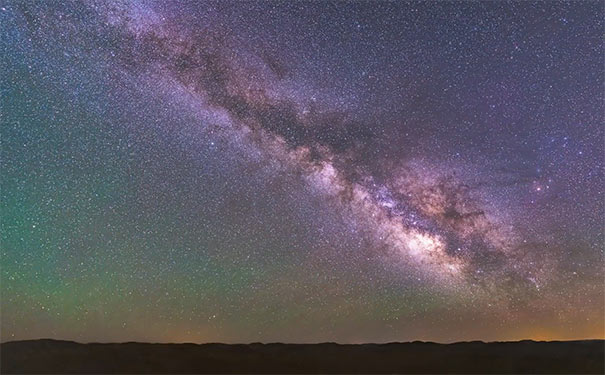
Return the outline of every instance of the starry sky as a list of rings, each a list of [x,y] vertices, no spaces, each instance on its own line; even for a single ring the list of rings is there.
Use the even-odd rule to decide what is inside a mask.
[[[334,342],[349,343],[427,340],[433,341],[604,338],[605,334],[604,249],[604,106],[603,1],[556,2],[284,2],[114,1],[0,1],[2,63],[1,106],[1,341],[47,337],[82,341],[223,342]]]

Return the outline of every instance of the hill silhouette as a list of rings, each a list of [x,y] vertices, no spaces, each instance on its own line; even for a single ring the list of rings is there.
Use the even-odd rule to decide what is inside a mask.
[[[255,343],[251,344],[159,344],[128,342],[103,344],[99,343],[83,344],[69,341],[43,339],[37,340],[7,342],[1,345],[1,374],[32,373],[217,373],[409,373],[415,374],[430,373],[496,373],[501,374],[516,373],[562,373],[603,374],[605,370],[605,340],[598,340],[537,342],[528,340],[516,342],[465,342],[450,344],[423,342],[351,345],[330,343],[308,344]]]

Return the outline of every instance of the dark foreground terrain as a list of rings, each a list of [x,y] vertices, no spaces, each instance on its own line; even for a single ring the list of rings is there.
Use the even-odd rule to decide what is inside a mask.
[[[599,340],[555,342],[538,342],[530,341],[494,343],[470,342],[451,344],[440,344],[419,342],[407,343],[344,345],[330,343],[302,345],[294,344],[253,344],[245,345],[209,344],[157,344],[135,343],[111,344],[82,344],[66,341],[43,340],[9,342],[1,345],[1,374],[16,373],[483,373],[587,373],[604,374],[605,341]]]

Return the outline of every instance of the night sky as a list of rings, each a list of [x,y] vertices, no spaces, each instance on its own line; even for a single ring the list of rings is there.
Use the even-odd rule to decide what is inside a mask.
[[[605,338],[604,245],[604,5],[603,1],[547,2],[184,2],[103,1],[0,1],[1,49],[1,341],[47,337],[84,341],[221,342],[378,342],[424,340],[434,341]]]

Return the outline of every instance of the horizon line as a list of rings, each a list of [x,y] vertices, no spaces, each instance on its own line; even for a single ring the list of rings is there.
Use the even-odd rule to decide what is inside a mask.
[[[345,343],[333,341],[311,342],[282,342],[278,341],[268,342],[255,341],[246,343],[244,342],[235,343],[217,342],[166,342],[122,341],[97,341],[83,342],[72,340],[43,337],[42,338],[2,341],[0,341],[0,345],[11,343],[25,342],[46,341],[64,342],[82,345],[97,344],[138,344],[161,345],[278,345],[323,345],[327,344],[338,345],[378,345],[401,344],[412,344],[416,343],[445,345],[471,343],[481,343],[485,344],[500,343],[514,343],[527,342],[544,343],[590,341],[605,341],[605,337],[601,338],[565,339],[542,340],[527,338],[528,339],[494,341],[474,340],[467,340],[447,342],[428,341],[424,340],[402,341],[371,342],[357,343]]]

